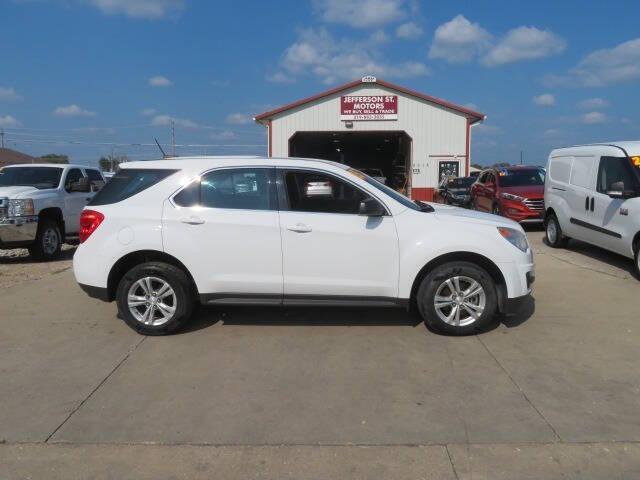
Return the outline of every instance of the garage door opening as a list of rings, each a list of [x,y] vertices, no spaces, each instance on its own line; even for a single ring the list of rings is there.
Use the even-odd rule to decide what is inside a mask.
[[[404,132],[298,132],[289,139],[289,156],[294,157],[326,159],[345,164],[361,170],[406,195],[410,195],[411,161],[411,138]]]

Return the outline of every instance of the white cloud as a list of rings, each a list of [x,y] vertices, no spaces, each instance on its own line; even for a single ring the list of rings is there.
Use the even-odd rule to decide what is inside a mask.
[[[58,107],[54,110],[53,114],[57,116],[64,117],[72,117],[91,116],[95,116],[96,114],[95,112],[84,109],[79,106],[75,104],[70,104],[72,105]]]
[[[552,128],[544,131],[543,134],[546,137],[556,137],[562,134],[563,132],[557,129]]]
[[[473,127],[473,132],[490,136],[502,134],[503,130],[499,127],[492,125],[484,123],[480,123]]]
[[[154,76],[148,79],[148,82],[150,86],[155,87],[168,87],[172,85],[172,81],[165,77],[160,75],[156,76]]]
[[[282,72],[277,72],[266,76],[267,81],[274,83],[285,84],[290,84],[295,83],[295,78]]]
[[[594,98],[586,99],[578,103],[578,106],[583,109],[589,109],[587,110],[595,109],[599,109],[608,107],[609,103],[605,100],[601,98]]]
[[[423,29],[417,24],[413,22],[407,22],[397,27],[396,32],[396,36],[400,38],[407,39],[416,39],[423,35]]]
[[[228,115],[225,120],[227,122],[225,123],[238,125],[251,123],[253,119],[251,115],[240,113],[232,113]]]
[[[535,105],[546,107],[547,106],[554,106],[555,104],[555,99],[554,95],[547,93],[543,94],[533,97],[532,101]]]
[[[525,60],[537,59],[558,54],[564,51],[566,47],[566,43],[562,38],[550,31],[546,30],[540,30],[534,27],[520,26],[509,31],[497,44],[493,46],[482,60],[483,63],[488,66],[495,66]]]
[[[585,57],[565,75],[551,75],[546,78],[547,85],[559,85],[593,87],[600,87],[631,82],[640,80],[640,37],[622,43],[612,48],[596,50]]]
[[[209,138],[213,140],[231,140],[237,138],[237,136],[234,132],[230,131],[224,131],[220,132],[216,132],[209,135]]]
[[[15,118],[10,115],[6,115],[4,116],[0,116],[0,127],[9,128],[22,126],[22,123]]]
[[[442,59],[449,63],[465,63],[471,61],[480,53],[486,50],[490,45],[492,35],[476,23],[472,23],[462,15],[458,15],[451,20],[437,27],[435,31],[433,42],[429,51],[429,58]]]
[[[582,122],[586,124],[600,124],[608,122],[608,117],[604,114],[600,112],[593,111],[585,114],[581,118]]]
[[[311,74],[320,77],[325,84],[332,84],[339,80],[352,80],[368,74],[401,78],[413,77],[426,75],[430,72],[425,65],[419,62],[408,62],[397,64],[391,64],[380,58],[380,50],[379,45],[372,41],[359,42],[350,40],[335,40],[326,29],[307,29],[300,32],[298,40],[286,49],[280,63],[284,72],[293,77]]]
[[[146,108],[140,111],[140,113],[141,115],[146,116],[151,116],[155,114],[157,112],[156,109],[152,108]]]
[[[14,88],[6,87],[0,87],[0,101],[15,101],[22,100],[22,96],[18,95]]]
[[[164,115],[156,115],[152,120],[152,125],[159,126],[167,126],[171,125],[172,120],[175,125],[181,127],[187,128],[191,128],[195,129],[199,127],[198,123],[188,119],[179,118],[168,115],[162,114]]]
[[[326,22],[342,24],[357,28],[368,28],[378,26],[396,21],[405,17],[406,13],[404,9],[405,0],[313,0],[314,8]]]
[[[104,13],[109,15],[122,14],[134,18],[139,18],[153,20],[179,14],[184,7],[185,0],[86,0],[92,5],[96,7]]]

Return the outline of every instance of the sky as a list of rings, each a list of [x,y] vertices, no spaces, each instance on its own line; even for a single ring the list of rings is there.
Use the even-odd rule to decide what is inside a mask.
[[[640,1],[552,0],[525,1],[303,0],[0,0],[0,127],[4,130],[5,146],[34,155],[50,153],[66,154],[76,163],[96,165],[100,156],[112,153],[138,160],[159,157],[154,137],[170,152],[172,120],[179,154],[266,154],[266,130],[252,121],[254,115],[369,74],[477,110],[488,116],[486,121],[472,130],[472,163],[519,162],[521,151],[526,164],[544,164],[551,148],[580,143],[640,139]]]

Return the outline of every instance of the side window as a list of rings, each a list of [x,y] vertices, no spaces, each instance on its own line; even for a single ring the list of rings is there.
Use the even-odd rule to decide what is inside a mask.
[[[65,181],[65,188],[68,192],[69,191],[72,183],[79,181],[83,176],[82,171],[79,169],[75,169],[75,168],[68,171]]]
[[[484,184],[485,183],[487,178],[488,172],[484,172],[482,173],[481,173],[478,179],[478,183],[480,184]]]
[[[200,204],[205,207],[213,208],[259,210],[276,210],[275,197],[272,192],[275,185],[272,179],[272,169],[260,168],[242,168],[238,169],[226,169],[213,171],[203,175],[200,184]]]
[[[344,181],[333,176],[321,173],[302,171],[287,171],[285,175],[285,185],[289,203],[289,209],[293,211],[323,213],[346,214],[358,214],[361,201],[370,197],[366,193]]]
[[[485,180],[485,184],[494,184],[496,183],[495,176],[492,172],[489,172],[486,176]]]
[[[617,157],[601,157],[598,171],[597,186],[597,191],[606,194],[607,191],[612,190],[611,186],[615,183],[622,182],[624,186],[624,190],[635,190],[635,185],[628,159]]]
[[[90,182],[102,182],[104,181],[101,175],[97,170],[87,169],[86,168],[86,173],[88,178]]]

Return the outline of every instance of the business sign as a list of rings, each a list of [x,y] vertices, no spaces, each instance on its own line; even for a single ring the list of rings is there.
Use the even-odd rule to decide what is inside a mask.
[[[398,115],[397,96],[341,96],[341,121],[380,120],[398,120]]]

